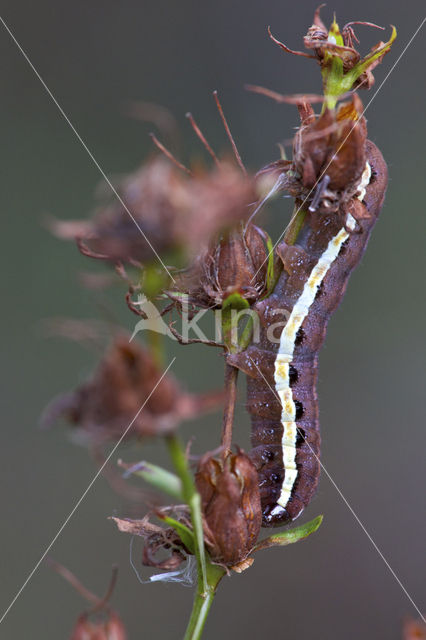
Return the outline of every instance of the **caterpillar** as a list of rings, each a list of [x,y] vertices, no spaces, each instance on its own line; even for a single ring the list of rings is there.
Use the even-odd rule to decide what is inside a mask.
[[[277,252],[284,266],[272,295],[254,305],[261,321],[259,341],[240,353],[228,355],[228,362],[247,374],[247,409],[251,416],[252,427],[250,456],[258,471],[262,510],[263,526],[274,526],[286,523],[297,518],[310,501],[318,484],[320,469],[319,457],[320,449],[319,414],[316,387],[319,350],[323,343],[329,318],[340,302],[345,292],[349,276],[360,261],[383,203],[387,182],[387,167],[381,153],[373,143],[367,140],[366,145],[367,162],[355,196],[343,205],[338,213],[322,213],[308,211],[296,246],[278,245]],[[285,312],[287,322],[277,322],[277,318]]]

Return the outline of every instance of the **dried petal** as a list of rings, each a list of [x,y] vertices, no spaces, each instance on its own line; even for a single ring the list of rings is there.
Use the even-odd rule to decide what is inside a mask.
[[[128,518],[122,519],[115,517],[111,518],[116,524],[118,528],[121,532],[128,533],[142,537],[144,541],[144,545],[142,559],[142,564],[146,566],[151,566],[162,569],[173,570],[177,569],[186,559],[188,551],[184,546],[179,536],[173,527],[164,528],[151,523],[147,515],[142,520],[133,520]],[[168,555],[164,558],[164,552]],[[163,555],[163,557],[159,557],[157,554]]]

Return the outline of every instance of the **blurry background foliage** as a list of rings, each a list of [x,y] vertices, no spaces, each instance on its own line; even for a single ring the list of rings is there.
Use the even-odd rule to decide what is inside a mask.
[[[107,293],[94,294],[80,287],[78,273],[106,269],[80,256],[74,245],[53,239],[40,223],[46,213],[65,219],[84,217],[92,209],[94,188],[101,183],[100,175],[5,31],[0,28],[1,215],[2,332],[1,561],[1,605],[4,610],[96,471],[85,450],[69,442],[66,429],[37,430],[38,416],[51,397],[87,378],[99,356],[65,339],[44,337],[41,322],[52,316],[111,320],[132,331],[136,318],[124,307],[122,283]],[[147,100],[166,106],[177,117],[182,134],[181,158],[187,162],[205,155],[183,114],[190,109],[217,151],[229,147],[210,92],[217,88],[245,163],[254,170],[279,156],[275,142],[291,137],[298,120],[296,109],[244,91],[244,83],[260,84],[284,93],[321,91],[319,70],[314,62],[284,54],[267,38],[266,27],[290,47],[300,49],[317,3],[276,0],[199,2],[187,0],[69,2],[4,0],[1,13],[107,174],[119,175],[133,170],[151,151],[150,126],[124,116],[129,100]],[[420,506],[423,502],[425,316],[424,277],[424,208],[425,84],[416,80],[425,59],[425,33],[423,29],[367,111],[370,136],[381,149],[389,165],[390,181],[386,203],[361,266],[352,277],[344,304],[332,320],[320,361],[319,391],[323,442],[321,459],[416,601],[423,601],[425,580],[419,564],[426,532]],[[323,473],[318,493],[302,518],[326,514],[320,532],[302,544],[261,554],[249,572],[224,581],[207,627],[206,638],[310,637],[398,639],[403,617],[415,611]],[[191,590],[175,585],[140,585],[129,564],[129,541],[105,517],[128,514],[128,508],[100,478],[51,552],[95,592],[103,592],[113,561],[120,565],[119,583],[113,602],[128,626],[130,638],[174,639],[183,633],[192,598]],[[5,620],[0,636],[13,640],[26,637],[65,638],[84,603],[54,572],[42,565]],[[423,17],[424,2],[363,0],[351,4],[337,0],[321,13],[327,25],[335,8],[340,25],[351,20],[366,20],[398,27],[398,41],[375,74],[377,87]],[[206,390],[221,384],[223,361],[218,351],[199,346],[182,347],[169,342],[170,357],[177,354],[173,372],[192,390]],[[183,436],[195,434],[194,453],[218,445],[220,415],[185,425]],[[289,219],[291,200],[282,199],[270,208],[266,226],[275,239]],[[160,448],[147,444],[142,452],[123,446],[117,454],[128,461],[143,457],[162,464],[167,460]],[[235,440],[249,447],[249,420],[244,411],[244,392],[241,388]],[[359,26],[362,52],[378,40],[377,32]],[[360,94],[366,105],[373,92]]]

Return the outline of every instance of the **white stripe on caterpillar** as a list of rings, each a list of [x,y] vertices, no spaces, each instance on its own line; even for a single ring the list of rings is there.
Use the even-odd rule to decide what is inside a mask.
[[[280,496],[277,502],[284,509],[290,498],[298,472],[296,464],[296,445],[297,439],[296,408],[290,386],[289,373],[289,366],[292,361],[297,333],[308,314],[319,287],[331,265],[337,257],[344,242],[349,238],[349,233],[343,226],[336,235],[330,240],[326,249],[313,268],[300,297],[296,302],[281,335],[279,348],[275,361],[274,379],[276,391],[280,399],[282,408],[281,420],[283,428],[282,447],[284,474]],[[361,201],[365,198],[366,189],[371,177],[371,167],[367,161],[357,192],[357,198]],[[356,222],[352,215],[348,214],[346,218],[346,226],[350,231],[354,230]]]

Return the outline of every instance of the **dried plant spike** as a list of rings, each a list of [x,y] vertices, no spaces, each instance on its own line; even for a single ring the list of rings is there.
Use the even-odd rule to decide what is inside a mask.
[[[263,95],[272,99],[279,103],[296,104],[296,105],[308,102],[313,103],[324,103],[326,98],[322,95],[318,94],[302,94],[284,95],[269,89],[261,86],[247,84],[249,85],[245,85],[246,90]],[[351,94],[349,92],[347,94],[340,96],[340,99],[347,97]]]
[[[101,599],[84,586],[78,578],[66,567],[49,556],[46,559],[46,563],[63,578],[86,600],[96,607],[101,603]]]
[[[300,119],[302,125],[308,124],[310,122],[315,119],[315,114],[312,106],[310,102],[306,100],[307,101],[303,101],[297,105],[298,110]]]
[[[382,30],[385,30],[385,28],[377,24],[365,21],[352,21],[345,24],[342,30],[343,31],[349,28],[353,25],[358,25],[367,26],[375,28]]]
[[[268,26],[268,32],[269,36],[274,43],[278,45],[281,49],[288,53],[295,55],[309,58],[316,59],[316,56],[309,54],[305,52],[297,51],[291,49],[285,45],[280,41],[273,36],[270,26]]]
[[[314,17],[313,24],[321,29],[325,29],[325,26],[323,22],[320,17],[320,12],[322,8],[326,6],[326,3],[321,3],[317,8],[314,13]]]
[[[155,103],[144,101],[131,101],[124,105],[124,113],[130,118],[144,122],[154,124],[162,134],[168,138],[176,139],[178,136],[178,129],[176,120],[173,114],[165,107]]]
[[[76,243],[79,250],[82,255],[95,259],[104,260],[108,259],[108,255],[92,251],[80,237],[76,237]]]
[[[230,130],[228,123],[224,114],[222,106],[219,99],[217,89],[213,93],[213,94],[217,107],[228,137],[235,155],[237,162],[244,174],[247,175],[247,172],[243,163],[239,152],[233,137]]]
[[[99,601],[93,608],[89,613],[95,613],[107,607],[115,588],[117,582],[118,574],[118,568],[115,564],[112,568],[112,572],[109,584],[105,593],[103,597]]]
[[[218,168],[220,168],[220,162],[214,151],[210,145],[190,112],[189,111],[186,115],[195,133],[202,143],[214,161]]]
[[[187,173],[188,175],[193,176],[193,172],[174,157],[174,156],[157,138],[153,132],[149,134],[157,148],[170,160],[179,168]]]

